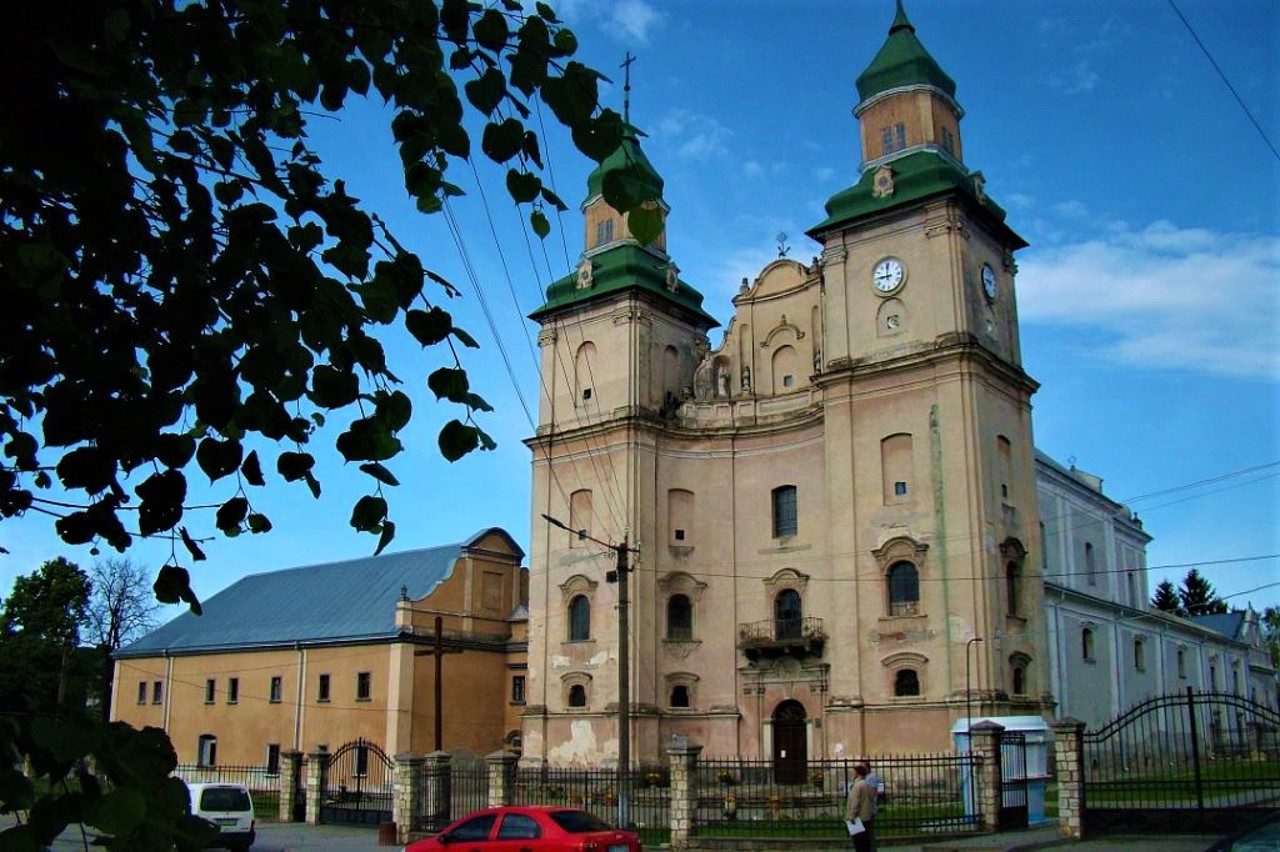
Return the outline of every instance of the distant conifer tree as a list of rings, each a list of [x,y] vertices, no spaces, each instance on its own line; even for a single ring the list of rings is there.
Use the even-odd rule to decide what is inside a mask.
[[[1170,580],[1165,579],[1157,585],[1151,604],[1155,609],[1175,615],[1185,616],[1186,612],[1183,608],[1177,589]]]
[[[1218,596],[1211,583],[1194,568],[1187,573],[1178,592],[1182,605],[1188,615],[1220,614],[1229,612],[1228,605]]]

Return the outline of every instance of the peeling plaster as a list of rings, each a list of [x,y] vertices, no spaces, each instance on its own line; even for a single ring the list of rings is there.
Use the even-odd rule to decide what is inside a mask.
[[[568,668],[571,664],[569,656],[559,655],[554,655],[551,659],[552,668],[557,669]]]
[[[604,650],[591,657],[588,663],[593,666],[598,666],[602,665],[609,660],[610,654],[608,650]]]
[[[571,735],[564,743],[550,750],[548,756],[551,764],[568,765],[579,764],[592,765],[598,761],[597,744],[594,728],[589,720],[575,720],[570,725]]]

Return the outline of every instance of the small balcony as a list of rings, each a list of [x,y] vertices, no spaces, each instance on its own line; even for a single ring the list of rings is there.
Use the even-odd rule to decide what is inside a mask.
[[[788,655],[798,657],[821,656],[827,637],[821,618],[812,617],[768,619],[739,625],[738,648],[753,662],[761,658],[774,658]]]

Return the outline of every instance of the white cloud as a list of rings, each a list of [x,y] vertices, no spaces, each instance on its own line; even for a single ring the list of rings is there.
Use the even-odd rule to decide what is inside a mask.
[[[746,177],[753,178],[758,178],[764,176],[765,170],[763,166],[756,160],[750,160],[743,164],[743,172]]]
[[[1092,328],[1103,333],[1105,341],[1094,353],[1100,357],[1136,365],[1280,381],[1280,348],[1276,344],[1280,320],[1280,299],[1274,283],[1280,279],[1280,239],[1270,236],[1218,233],[1158,221],[1136,231],[1124,223],[1110,224],[1097,238],[1058,245],[1024,257],[1019,278],[1019,312],[1024,321]]]
[[[1082,202],[1076,201],[1066,201],[1054,205],[1053,209],[1055,213],[1066,218],[1081,219],[1085,218],[1088,214],[1088,209]]]
[[[678,156],[701,161],[729,155],[727,144],[734,134],[716,119],[684,109],[674,109],[667,112],[658,122],[656,133],[671,142]]]
[[[1009,209],[1026,210],[1034,206],[1035,201],[1033,197],[1029,195],[1015,192],[1008,195],[1004,198],[1006,205]]]
[[[611,3],[600,3],[595,0],[563,0],[555,6],[564,20],[575,26],[588,22],[596,24],[607,34],[618,41],[627,44],[648,44],[650,34],[664,23],[664,16],[652,5],[644,0],[617,0]]]
[[[826,183],[836,176],[836,171],[834,168],[822,166],[815,169],[813,173],[815,180],[821,183]]]

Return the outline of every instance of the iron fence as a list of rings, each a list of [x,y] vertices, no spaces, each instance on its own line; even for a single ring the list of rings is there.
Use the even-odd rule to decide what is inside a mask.
[[[442,830],[450,824],[472,812],[489,806],[489,779],[487,766],[483,763],[458,763],[454,764],[424,764],[414,769],[418,776],[416,780],[417,799],[413,804],[412,831],[434,833]]]
[[[232,783],[246,786],[250,791],[256,818],[260,820],[274,820],[278,818],[281,777],[279,768],[265,765],[229,765],[203,766],[195,764],[179,764],[172,774],[187,783]]]
[[[810,760],[804,780],[793,783],[780,782],[774,762],[733,759],[706,759],[699,763],[695,779],[697,798],[693,830],[701,837],[776,837],[847,840],[844,818],[848,792],[855,778],[854,760]],[[879,836],[977,831],[983,823],[976,803],[981,801],[980,773],[975,772],[976,758],[967,754],[879,756],[869,761],[886,786],[875,821]]]
[[[1185,693],[1154,697],[1142,702],[1098,731],[1085,732],[1081,742],[1086,820],[1092,829],[1103,831],[1115,827],[1200,831],[1233,826],[1241,816],[1241,809],[1274,808],[1280,800],[1280,753],[1276,752],[1274,732],[1280,727],[1280,712],[1232,694],[1197,692],[1189,688]]]

